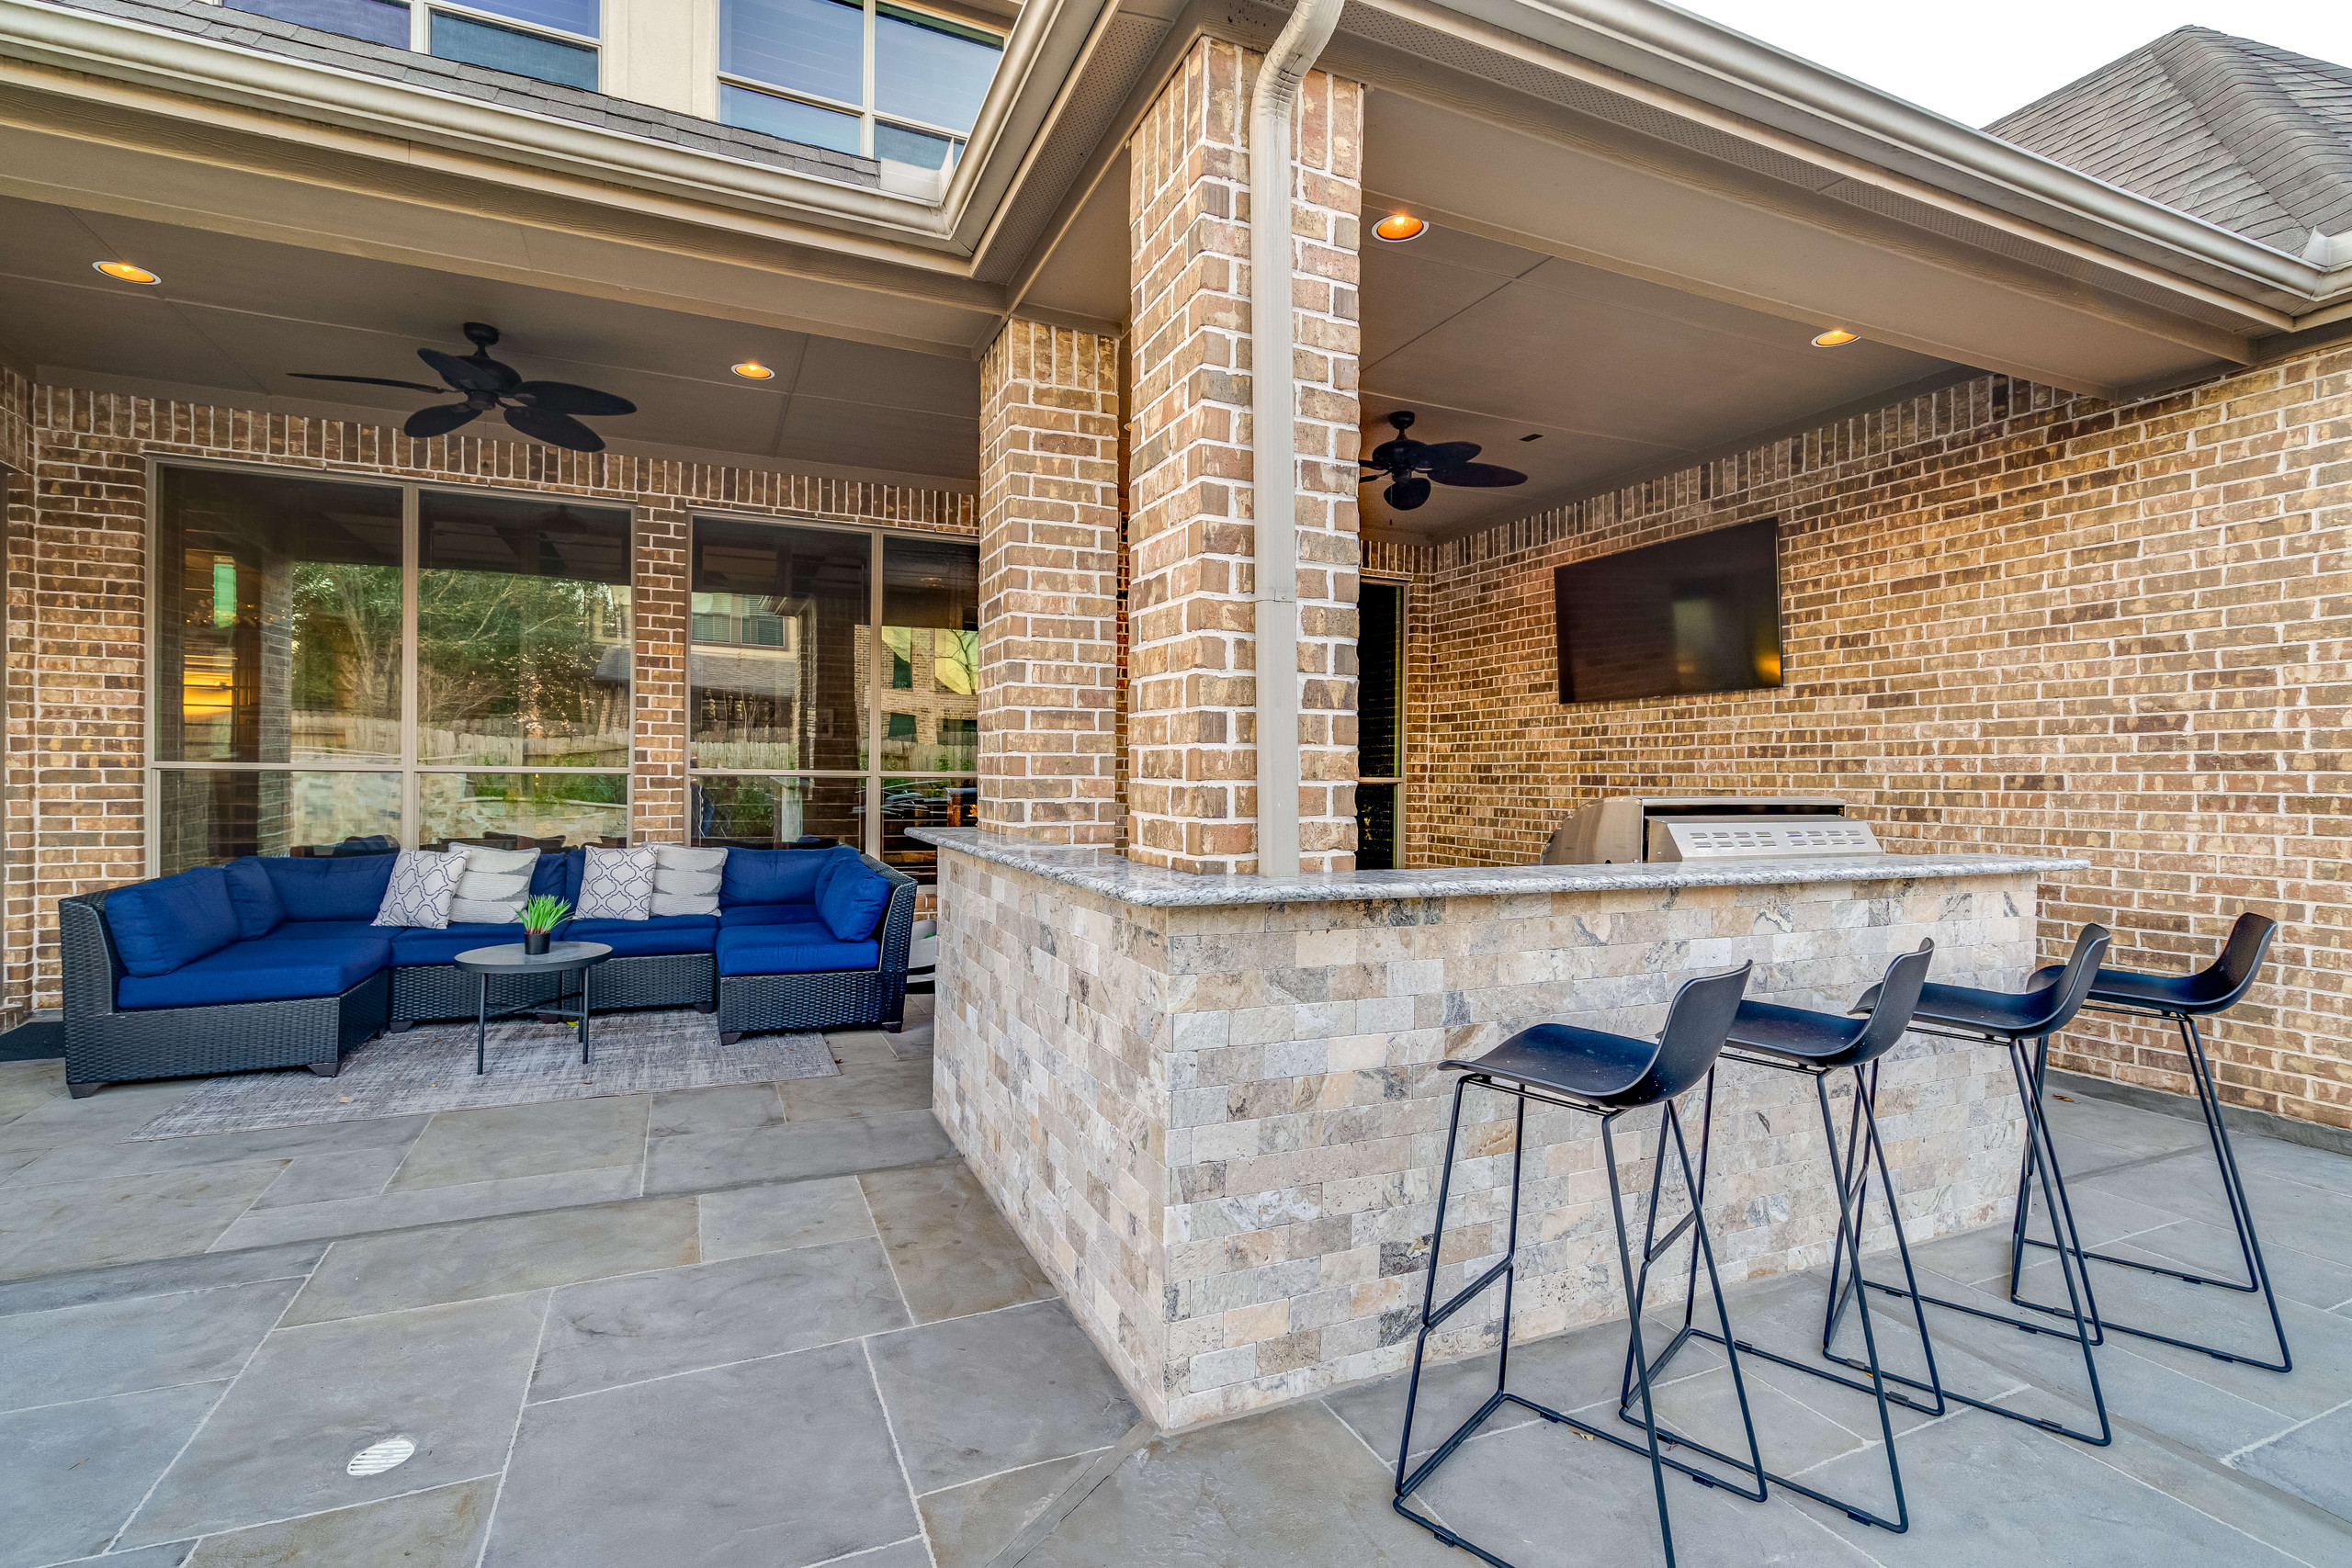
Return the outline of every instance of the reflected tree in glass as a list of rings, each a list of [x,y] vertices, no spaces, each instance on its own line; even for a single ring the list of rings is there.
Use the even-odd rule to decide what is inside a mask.
[[[540,500],[426,491],[422,500],[418,624],[419,761],[497,766],[625,767],[630,753],[628,513],[551,503]]]
[[[157,512],[155,755],[163,761],[398,761],[401,690],[401,495],[394,490],[288,477],[167,468],[161,474]]]
[[[865,690],[871,650],[867,535],[713,520],[696,520],[694,543],[690,720],[695,765],[705,768],[851,771],[865,766]]]
[[[955,540],[892,537],[885,543],[884,603],[885,694],[890,711],[881,750],[881,766],[912,772],[961,772],[977,767],[977,702],[978,553],[972,546]]]

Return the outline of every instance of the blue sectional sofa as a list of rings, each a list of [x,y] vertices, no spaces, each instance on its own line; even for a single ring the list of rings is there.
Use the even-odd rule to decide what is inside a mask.
[[[78,1098],[114,1081],[296,1066],[333,1077],[348,1051],[380,1032],[474,1012],[477,983],[452,964],[458,952],[520,939],[514,924],[387,929],[371,924],[390,880],[394,856],[254,857],[60,900],[69,1085]],[[658,1007],[715,1010],[725,1041],[753,1032],[874,1024],[894,1030],[901,1024],[915,885],[910,877],[842,845],[821,850],[729,851],[716,914],[566,921],[558,937],[609,944],[615,954],[594,971],[595,1010]],[[542,856],[531,888],[577,902],[585,853]],[[559,999],[553,978],[493,980],[493,1008]]]

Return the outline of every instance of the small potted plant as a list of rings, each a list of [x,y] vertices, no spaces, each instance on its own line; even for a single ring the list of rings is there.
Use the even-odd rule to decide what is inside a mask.
[[[569,915],[571,907],[566,901],[550,895],[539,895],[529,899],[523,907],[519,917],[525,934],[524,946],[527,955],[543,955],[548,952],[552,930]]]

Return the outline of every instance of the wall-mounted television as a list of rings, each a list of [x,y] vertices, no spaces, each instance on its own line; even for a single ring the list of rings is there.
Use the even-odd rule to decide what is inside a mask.
[[[1777,557],[1778,519],[1766,519],[1562,566],[1555,571],[1560,702],[1568,704],[1778,687],[1781,682]]]

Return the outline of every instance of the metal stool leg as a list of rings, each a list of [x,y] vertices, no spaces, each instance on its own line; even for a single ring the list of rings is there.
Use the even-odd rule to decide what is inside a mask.
[[[2068,1229],[2075,1242],[2074,1255],[2087,1281],[2087,1262],[2094,1260],[2190,1283],[2264,1296],[2278,1353],[2275,1362],[2101,1317],[2093,1303],[2093,1322],[2099,1327],[2205,1354],[2217,1359],[2282,1373],[2291,1371],[2292,1363],[2274,1289],[2263,1260],[2241,1174],[2236,1166],[2199,1026],[2191,1014],[2173,1014],[2187,1058],[2247,1279],[2217,1278],[2081,1247],[2069,1213]],[[2024,1247],[2055,1250],[2058,1244],[2026,1235],[2022,1200],[2013,1239],[2010,1297],[2018,1305],[2053,1315],[2064,1315],[2064,1308],[2026,1299],[2021,1292]],[[2035,1088],[2044,1089],[2047,1042],[2036,1061]],[[2053,1170],[2057,1188],[2064,1195],[2064,1173]]]
[[[1854,1370],[1872,1370],[1888,1402],[1937,1418],[1948,1414],[1933,1348],[1891,1175],[1880,1138],[1874,1110],[1879,1064],[1854,1068],[1856,1102],[1849,1117],[1847,1163],[1839,1168],[1841,1181],[1851,1171],[1854,1217],[1850,1236],[1841,1233],[1834,1241],[1829,1292],[1825,1310],[1821,1348],[1824,1358]],[[1866,1280],[1861,1278],[1859,1249],[1871,1165],[1878,1169],[1883,1200],[1892,1227],[1905,1287],[1901,1292],[1911,1300],[1913,1323],[1921,1349],[1928,1382],[1923,1384],[1835,1353],[1836,1334],[1849,1306],[1866,1307]],[[1922,1404],[1895,1390],[1883,1387],[1887,1382],[1908,1385],[1931,1394],[1931,1404]],[[1856,1265],[1850,1277],[1841,1271],[1849,1256]],[[1841,1287],[1841,1280],[1850,1280],[1850,1290]],[[1833,1166],[1838,1161],[1832,1134]],[[1860,1383],[1848,1383],[1861,1392]]]
[[[2022,1413],[1942,1386],[1942,1396],[1977,1409],[2098,1446],[2109,1446],[2114,1438],[2096,1367],[2093,1331],[2079,1273],[2079,1240],[2073,1239],[2067,1208],[2052,1188],[2049,1174],[2055,1165],[2048,1128],[2041,1110],[2023,1040],[2008,1041],[2012,1076],[2020,1092],[2027,1136],[2033,1152],[2028,1165],[2029,1175],[2039,1179],[2055,1231],[2065,1245],[2057,1249],[2069,1305],[2055,1314],[2070,1321],[2072,1331],[1919,1292],[1914,1279],[1905,1288],[1865,1279],[1866,1286],[1889,1296],[1904,1297],[2005,1325],[2024,1332],[2075,1340],[2081,1350],[2088,1389],[2098,1417],[2097,1436],[2056,1421]],[[1926,1385],[1897,1374],[1887,1374],[1890,1381],[1925,1391]]]
[[[1654,1377],[1688,1339],[1695,1338],[1725,1348],[1737,1380],[1736,1357],[1749,1354],[1872,1396],[1877,1402],[1895,1506],[1895,1518],[1885,1518],[1863,1506],[1826,1494],[1780,1473],[1763,1470],[1752,1419],[1747,1425],[1759,1490],[1766,1481],[1840,1510],[1858,1522],[1901,1533],[1908,1529],[1907,1506],[1894,1450],[1888,1393],[1878,1358],[1874,1331],[1866,1308],[1861,1314],[1870,1383],[1845,1378],[1822,1367],[1766,1350],[1731,1333],[1717,1282],[1716,1299],[1723,1333],[1713,1333],[1696,1326],[1693,1318],[1702,1246],[1693,1246],[1686,1290],[1684,1326],[1650,1371]],[[1860,1173],[1860,1153],[1841,1157],[1823,1072],[1810,1071],[1804,1075],[1813,1078],[1832,1168],[1839,1194],[1836,1244],[1841,1256],[1849,1247],[1860,1257],[1860,1216],[1868,1181],[1849,1179],[1849,1172]],[[1696,1198],[1702,1202],[1711,1142],[1713,1086],[1712,1074],[1707,1087]],[[1668,1429],[1666,1439],[1736,1466],[1739,1461]],[[1863,1304],[1862,1285],[1849,1275],[1847,1290],[1856,1305]],[[1858,1134],[1849,1133],[1849,1149],[1860,1150]],[[1825,1332],[1825,1350],[1835,1333],[1835,1319]],[[1931,1348],[1927,1353],[1930,1379],[1935,1376]],[[1654,1235],[1657,1190],[1654,1186],[1651,1226]],[[1928,1340],[1923,1320],[1919,1327],[1923,1348]],[[1714,1281],[1712,1258],[1708,1258],[1710,1279]],[[1748,1415],[1742,1389],[1743,1418]]]

